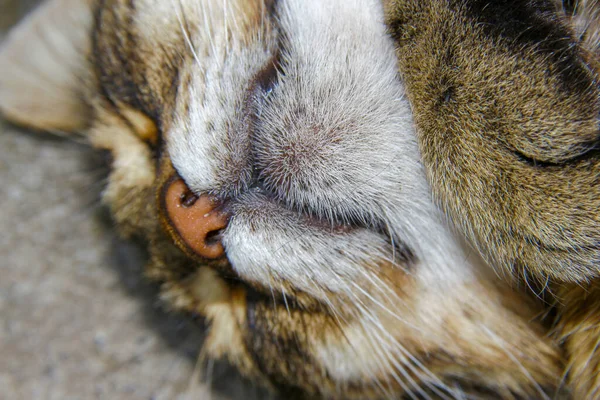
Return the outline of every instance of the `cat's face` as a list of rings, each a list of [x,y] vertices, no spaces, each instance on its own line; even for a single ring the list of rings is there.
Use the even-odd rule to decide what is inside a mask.
[[[51,0],[14,32],[0,54],[0,109],[12,120],[38,128],[84,131],[94,146],[112,150],[113,170],[104,196],[124,234],[143,236],[149,244],[148,276],[163,282],[163,297],[173,307],[205,316],[213,323],[205,347],[211,357],[226,357],[247,374],[277,388],[333,398],[370,398],[418,395],[458,396],[462,394],[535,397],[554,393],[560,381],[560,355],[531,319],[538,309],[516,292],[495,284],[493,274],[449,232],[433,203],[420,160],[410,109],[397,71],[393,41],[386,35],[382,6],[375,0],[311,0],[99,1]]]

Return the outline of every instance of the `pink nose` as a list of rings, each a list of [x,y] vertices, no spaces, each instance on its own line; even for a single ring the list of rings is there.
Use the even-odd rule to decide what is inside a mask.
[[[229,215],[218,209],[219,203],[216,199],[208,195],[197,196],[190,190],[182,179],[177,179],[170,183],[166,191],[165,198],[166,211],[173,226],[181,238],[190,249],[204,258],[215,259],[223,256],[225,252],[219,236],[220,232],[227,226]]]

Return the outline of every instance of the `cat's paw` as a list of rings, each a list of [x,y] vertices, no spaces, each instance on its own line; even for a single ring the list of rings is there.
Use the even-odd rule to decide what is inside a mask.
[[[387,20],[392,36],[397,39],[399,64],[412,102],[423,159],[435,196],[455,224],[498,269],[523,279],[536,278],[544,283],[548,277],[556,280],[577,282],[600,277],[600,127],[600,89],[597,84],[600,71],[591,60],[600,60],[600,54],[593,55],[560,15],[551,1],[498,3],[465,0],[446,4],[438,1],[389,2]],[[406,39],[406,30],[410,30],[410,40]]]

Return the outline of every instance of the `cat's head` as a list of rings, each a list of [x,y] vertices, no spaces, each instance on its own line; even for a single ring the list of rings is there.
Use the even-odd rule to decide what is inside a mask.
[[[83,132],[94,146],[113,152],[112,172],[104,196],[122,232],[146,238],[151,257],[147,275],[162,282],[163,298],[173,307],[205,316],[212,323],[205,350],[211,357],[226,357],[245,373],[274,387],[332,398],[471,395],[532,398],[554,393],[560,381],[560,356],[533,318],[537,307],[516,292],[495,283],[493,273],[449,231],[433,203],[420,160],[410,108],[397,72],[393,41],[386,35],[382,6],[375,0],[312,0],[96,1],[50,0],[14,30],[0,52],[0,110],[11,120],[39,129]]]

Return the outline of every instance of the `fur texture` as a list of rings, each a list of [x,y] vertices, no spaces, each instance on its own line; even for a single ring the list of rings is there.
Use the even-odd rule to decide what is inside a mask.
[[[596,70],[586,63],[586,54],[551,2],[539,1],[496,2],[472,1],[439,2],[435,1],[398,1],[388,4],[391,31],[397,41],[399,64],[412,104],[424,161],[434,193],[455,224],[477,245],[478,249],[499,267],[525,279],[532,276],[544,281],[549,277],[564,281],[585,281],[599,275],[598,209],[600,205],[598,173],[600,166],[597,155],[598,123],[600,104]]]
[[[555,299],[559,317],[557,332],[565,343],[569,362],[568,376],[575,389],[575,398],[595,398],[599,394],[597,361],[598,355],[597,288],[599,275],[600,161],[598,154],[600,91],[598,84],[599,6],[595,1],[564,2],[532,1],[500,2],[466,1],[399,1],[387,1],[387,22],[396,41],[399,65],[413,108],[422,155],[434,195],[453,222],[497,269],[528,283],[536,291],[547,289],[550,297]]]
[[[213,323],[204,350],[212,357],[226,357],[249,376],[291,396],[338,398],[542,398],[568,396],[561,388],[562,353],[541,324],[533,320],[541,310],[539,304],[502,283],[468,245],[451,232],[434,202],[432,191],[455,222],[499,268],[509,259],[513,270],[524,268],[576,281],[593,275],[596,213],[595,161],[586,157],[560,170],[580,192],[569,189],[555,209],[547,210],[549,198],[560,195],[558,184],[534,186],[549,174],[526,163],[533,159],[547,167],[576,160],[597,132],[597,98],[577,46],[558,59],[545,49],[545,35],[514,43],[506,33],[523,28],[520,19],[488,20],[496,12],[473,2],[406,1],[387,4],[387,20],[395,42],[386,33],[382,6],[374,0],[187,1],[50,0],[15,29],[0,51],[0,109],[10,119],[38,129],[78,131],[93,145],[113,152],[112,173],[104,196],[123,234],[146,238],[150,255],[147,275],[163,283],[163,299],[174,308],[202,315]],[[163,205],[165,188],[178,175],[197,194],[210,193],[226,204],[233,217],[220,235],[227,257],[208,261],[189,251],[169,224]],[[547,10],[550,39],[571,34],[566,24],[541,1],[522,10],[526,21]],[[557,227],[534,229],[547,220],[532,217],[526,199],[557,217]],[[490,122],[507,128],[505,137],[479,126]],[[572,239],[558,227],[566,229],[582,228]],[[499,142],[518,152],[497,152]],[[565,266],[563,270],[547,266],[548,259]],[[581,141],[563,133],[567,131],[581,132]],[[559,256],[537,243],[546,240]]]

